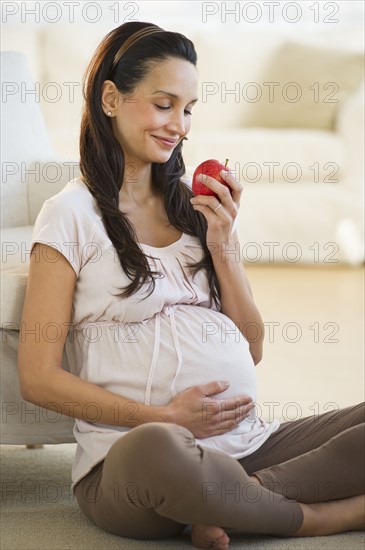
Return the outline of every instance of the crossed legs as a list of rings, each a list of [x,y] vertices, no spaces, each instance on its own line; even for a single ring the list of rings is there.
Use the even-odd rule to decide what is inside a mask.
[[[120,438],[110,449],[105,460],[75,486],[75,496],[85,515],[105,530],[124,537],[147,539],[165,538],[178,535],[188,524],[200,526],[214,526],[243,533],[258,533],[279,536],[310,536],[314,506],[322,506],[322,514],[331,516],[329,505],[333,508],[340,499],[352,500],[352,496],[365,494],[363,461],[364,407],[358,405],[331,414],[323,415],[284,424],[252,455],[238,461],[223,453],[197,445],[191,433],[181,426],[153,422],[135,428]],[[283,444],[291,435],[292,445]]]

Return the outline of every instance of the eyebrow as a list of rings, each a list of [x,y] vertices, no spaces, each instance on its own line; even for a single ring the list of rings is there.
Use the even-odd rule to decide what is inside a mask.
[[[175,99],[179,99],[179,96],[170,92],[163,90],[158,90],[154,92],[153,92],[152,96],[153,95],[160,93],[171,97]],[[196,103],[198,100],[198,98],[191,100],[188,104],[192,103]]]

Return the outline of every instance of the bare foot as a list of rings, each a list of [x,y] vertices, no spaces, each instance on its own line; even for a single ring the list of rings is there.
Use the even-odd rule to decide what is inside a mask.
[[[350,531],[360,531],[365,530],[365,520],[364,516],[365,504],[365,495],[360,495],[334,501],[330,501],[322,503],[306,504],[299,503],[302,508],[304,515],[304,521],[298,532],[294,535],[295,537],[308,536],[320,536],[333,534]]]
[[[222,528],[214,526],[200,524],[196,524],[192,526],[192,530],[191,537],[193,545],[199,548],[208,549],[208,548],[216,550],[227,550],[229,547],[229,538]]]
[[[348,520],[348,530],[354,530],[365,531],[365,495],[359,495],[355,497],[351,497],[353,506],[352,511],[349,515]]]

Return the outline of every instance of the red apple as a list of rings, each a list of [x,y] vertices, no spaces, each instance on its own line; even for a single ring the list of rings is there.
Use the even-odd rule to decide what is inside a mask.
[[[231,189],[227,183],[221,178],[220,173],[222,170],[229,171],[227,167],[228,159],[226,159],[226,163],[224,164],[214,159],[210,159],[203,162],[195,169],[192,180],[192,190],[195,195],[205,195],[214,196],[219,200],[219,196],[203,183],[197,179],[200,174],[204,174],[210,176],[215,179],[219,182],[227,187],[231,192]]]

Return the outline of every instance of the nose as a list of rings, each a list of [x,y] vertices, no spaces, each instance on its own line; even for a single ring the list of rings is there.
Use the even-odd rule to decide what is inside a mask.
[[[172,133],[175,133],[180,135],[184,135],[186,132],[186,118],[183,110],[178,109],[174,109],[174,111],[172,112],[167,125],[167,129]]]

